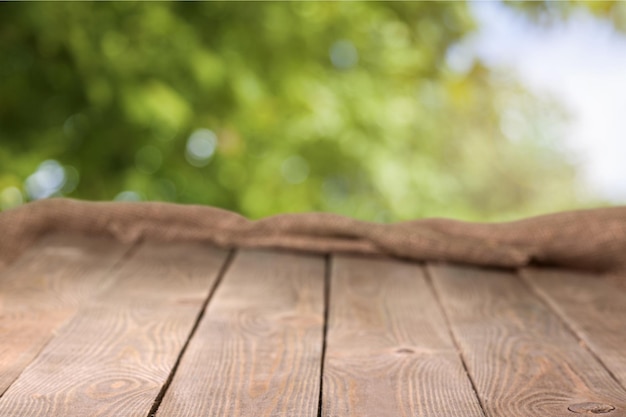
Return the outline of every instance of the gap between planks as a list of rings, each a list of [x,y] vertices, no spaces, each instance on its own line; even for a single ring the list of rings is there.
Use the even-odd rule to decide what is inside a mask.
[[[322,350],[320,363],[319,388],[319,395],[317,417],[322,417],[323,403],[323,391],[324,365],[326,353],[326,346],[328,327],[329,308],[330,296],[330,283],[332,267],[332,259],[331,255],[326,255],[325,258],[324,285],[324,298],[323,296],[324,304],[323,327],[322,346]]]
[[[626,361],[623,353],[617,353],[618,349],[622,352],[626,343],[626,310],[623,306],[626,301],[616,299],[616,292],[626,299],[626,294],[619,288],[611,288],[611,284],[604,281],[599,277],[574,271],[554,271],[548,270],[540,271],[536,269],[527,268],[518,272],[520,278],[528,287],[561,321],[583,348],[587,350],[620,386],[626,390]],[[609,298],[606,302],[616,309],[622,306],[622,317],[616,318],[599,312],[594,302],[586,302],[587,312],[603,320],[597,320],[594,328],[585,329],[584,323],[589,318],[579,316],[571,311],[571,305],[581,303],[571,297],[559,297],[545,280],[562,278],[564,274],[575,283],[584,285],[588,293],[596,292]],[[620,374],[616,373],[608,363],[615,363],[618,356],[622,358],[616,365]],[[615,340],[608,340],[607,334],[615,335]],[[597,330],[601,325],[604,331]],[[563,287],[565,291],[570,290]],[[595,284],[590,288],[591,283]],[[620,347],[616,348],[619,343]]]
[[[28,330],[33,331],[21,345],[14,346],[12,337],[8,336],[4,339],[4,343],[10,342],[11,346],[5,346],[0,340],[0,352],[4,353],[0,359],[0,399],[20,376],[29,364],[38,358],[55,336],[55,332],[74,317],[81,307],[93,297],[107,289],[113,282],[107,277],[113,275],[132,256],[141,242],[126,246],[111,239],[77,236],[70,236],[54,233],[43,236],[13,262],[0,272],[0,287],[3,293],[0,299],[9,297],[0,308],[0,324],[9,318],[27,321],[20,324],[19,329],[21,334]],[[80,274],[81,284],[74,288],[70,287],[69,295],[62,290],[74,281]],[[18,346],[23,349],[18,358],[13,356],[18,352],[10,352]],[[28,277],[38,276],[38,283],[30,283]],[[33,311],[39,314],[39,319],[33,317],[28,321]],[[21,312],[25,305],[30,309],[26,312]],[[84,258],[92,258],[90,262],[85,262]]]
[[[106,289],[67,324],[34,362],[25,371],[0,401],[0,415],[21,416],[27,411],[39,410],[36,415],[81,415],[98,410],[98,415],[119,415],[117,408],[122,407],[125,413],[147,413],[170,374],[181,348],[188,339],[195,319],[216,279],[226,257],[226,252],[201,245],[178,245],[174,246],[150,244],[142,247],[141,252],[123,264],[116,273],[108,277],[116,285],[106,285]],[[110,380],[111,388],[101,385]]]
[[[249,416],[317,416],[319,399],[320,361],[323,334],[325,261],[324,257],[263,250],[240,250],[209,303],[207,309],[171,383],[157,411],[157,416],[187,416],[210,415]]]
[[[205,314],[207,306],[230,266],[236,253],[236,250],[231,249],[228,254],[218,273],[217,277],[207,296],[204,301],[191,330],[184,344],[179,353],[175,363],[166,381],[155,399],[154,403],[149,412],[147,417],[152,417],[156,416],[159,407],[178,369],[181,360],[186,351],[191,340],[194,336],[198,328],[200,322]]]
[[[323,392],[323,417],[380,417],[413,416],[480,417],[484,415],[443,317],[441,309],[427,283],[423,268],[420,264],[391,259],[338,255],[333,258],[330,288],[330,295]]]
[[[429,266],[434,277],[435,287],[450,318],[451,327],[457,338],[462,353],[475,382],[478,394],[483,400],[485,412],[492,417],[534,415],[569,416],[576,410],[607,410],[613,408],[612,416],[625,416],[626,397],[624,389],[588,351],[579,345],[578,340],[556,314],[523,283],[519,276],[511,272],[447,264]]]
[[[475,381],[469,371],[468,366],[461,350],[458,339],[452,329],[450,319],[440,297],[440,294],[436,291],[430,269],[431,263],[427,263],[422,269],[427,283],[431,293],[436,301],[440,311],[443,317],[451,339],[453,342],[466,375],[469,380],[475,397],[480,407],[483,416],[487,416],[482,399],[479,395]]]
[[[221,265],[216,278],[203,300],[182,346],[177,355],[164,383],[158,392],[149,411],[148,416],[155,415],[175,378],[189,346],[193,342],[202,321],[206,319],[206,312],[229,270],[236,254],[232,250]],[[518,281],[527,287],[527,291],[542,305],[548,313],[556,317],[559,322],[554,324],[555,328],[560,325],[570,333],[572,339],[581,343],[590,356],[594,357],[601,367],[614,377],[616,384],[621,385],[619,380],[586,341],[585,332],[575,328],[571,320],[559,306],[559,302],[552,297],[540,291],[523,276],[513,274]],[[331,292],[333,277],[333,258],[326,256],[323,263],[323,291],[322,312],[323,320],[321,342],[321,358],[319,370],[319,394],[317,404],[317,417],[322,416],[324,402],[333,399],[324,395],[324,389],[325,365],[327,361],[327,343],[329,328],[329,317],[332,312],[331,298],[334,296]],[[457,354],[473,390],[474,394],[483,414],[487,413],[478,389],[467,362],[462,353],[461,344],[453,329],[448,312],[434,283],[430,271],[436,265],[430,265],[423,269],[428,289],[434,299],[443,318]],[[117,271],[139,246],[134,244],[108,271],[110,275],[112,271]],[[393,261],[397,266],[402,262]],[[485,274],[495,274],[492,270]],[[474,269],[465,267],[469,272]],[[369,271],[366,267],[362,271]],[[46,350],[44,346],[40,351]]]

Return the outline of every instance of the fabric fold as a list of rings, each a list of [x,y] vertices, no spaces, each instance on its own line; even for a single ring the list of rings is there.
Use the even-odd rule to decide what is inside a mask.
[[[371,223],[327,213],[285,214],[252,221],[238,214],[214,207],[154,202],[133,203],[123,202],[89,202],[58,198],[37,201],[0,213],[0,265],[7,265],[44,234],[53,232],[89,234],[112,237],[128,244],[141,239],[159,241],[194,241],[210,243],[222,247],[264,247],[324,253],[343,252],[386,255],[418,261],[449,261],[489,267],[517,268],[532,264],[582,269],[626,275],[626,207],[617,207],[565,212],[535,217],[507,223],[474,223],[445,219],[426,219],[390,224]]]

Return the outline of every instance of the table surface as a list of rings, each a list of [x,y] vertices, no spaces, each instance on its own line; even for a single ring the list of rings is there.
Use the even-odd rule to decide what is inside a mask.
[[[626,417],[626,291],[592,275],[551,269],[496,270],[446,264],[422,264],[382,258],[341,255],[324,256],[266,250],[224,250],[193,243],[125,245],[101,238],[56,235],[45,237],[0,274],[0,417],[50,416],[312,416],[460,416],[568,416],[596,414]]]

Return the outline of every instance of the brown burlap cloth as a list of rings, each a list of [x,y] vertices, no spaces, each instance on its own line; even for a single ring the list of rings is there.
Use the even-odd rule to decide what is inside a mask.
[[[320,253],[343,252],[386,255],[420,261],[447,261],[486,266],[517,268],[531,264],[556,266],[592,270],[626,278],[626,206],[558,213],[507,223],[471,223],[445,219],[425,219],[392,224],[378,224],[360,221],[332,214],[316,213],[278,215],[253,222],[237,214],[213,207],[153,202],[136,203],[116,202],[85,202],[67,199],[49,199],[34,202],[0,213],[0,266],[5,266],[44,234],[51,232],[75,233],[110,236],[128,244],[139,240],[170,241],[201,241],[224,247],[264,247],[293,249]]]

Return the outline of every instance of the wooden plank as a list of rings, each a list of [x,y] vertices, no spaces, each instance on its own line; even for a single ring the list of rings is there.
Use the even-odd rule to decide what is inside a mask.
[[[324,259],[320,257],[261,251],[242,251],[237,255],[210,303],[195,335],[191,341],[157,414],[162,417],[177,416],[256,416],[317,416],[323,331],[323,317]]]
[[[538,269],[528,269],[522,271],[522,275],[533,289],[557,312],[576,334],[603,363],[621,383],[626,388],[626,291],[594,275],[560,270]]]
[[[0,275],[0,396],[4,392],[41,350],[59,326],[75,314],[78,308],[111,283],[108,273],[130,248],[112,240],[90,237],[52,235],[44,238],[30,249]]]
[[[375,417],[394,416],[484,416],[454,344],[442,313],[419,265],[394,261],[338,256],[333,258],[323,386],[323,416],[370,416]]]
[[[430,267],[433,282],[448,316],[455,336],[486,413],[490,416],[538,416],[567,417],[576,413],[597,414],[611,411],[610,416],[626,416],[626,392],[591,354],[583,348],[555,314],[549,310],[515,274],[501,271],[443,265]]]
[[[43,416],[117,416],[147,416],[155,399],[166,382],[193,327],[197,317],[226,257],[226,252],[208,247],[190,244],[163,245],[146,244],[114,274],[117,282],[89,305],[81,309],[78,315],[59,331],[57,337],[49,343],[0,400],[0,415],[4,417]]]

